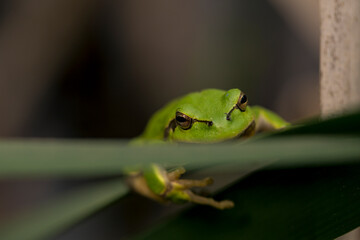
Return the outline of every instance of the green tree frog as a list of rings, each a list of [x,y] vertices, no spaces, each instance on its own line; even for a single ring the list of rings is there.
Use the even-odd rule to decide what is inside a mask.
[[[232,89],[227,91],[215,89],[207,89],[200,92],[191,93],[183,97],[173,100],[153,115],[149,121],[142,135],[134,140],[134,144],[139,144],[153,142],[165,142],[206,143],[213,143],[233,139],[249,137],[259,132],[283,128],[289,125],[286,121],[274,113],[268,110],[258,106],[248,107],[248,97],[239,89]],[[220,209],[232,208],[235,204],[229,200],[217,201],[212,198],[203,197],[194,193],[191,189],[193,187],[204,187],[212,183],[212,178],[207,178],[199,180],[180,179],[181,175],[185,173],[185,169],[181,167],[169,172],[162,167],[156,164],[151,164],[140,171],[135,171],[130,173],[130,183],[135,191],[145,196],[160,202],[170,202],[179,203],[190,202],[207,205]]]

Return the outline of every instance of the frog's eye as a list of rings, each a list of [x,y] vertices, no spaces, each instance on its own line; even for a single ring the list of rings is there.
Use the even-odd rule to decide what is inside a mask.
[[[242,92],[237,103],[237,107],[241,110],[240,111],[244,112],[246,109],[248,101],[247,96],[243,93]]]
[[[175,121],[176,119],[176,124],[182,128],[182,129],[186,130],[191,128],[193,122],[192,118],[180,112],[176,112],[176,116]]]

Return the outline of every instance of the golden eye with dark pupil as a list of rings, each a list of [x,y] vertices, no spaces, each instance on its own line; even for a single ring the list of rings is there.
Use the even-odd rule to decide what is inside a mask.
[[[185,122],[186,120],[184,117],[178,116],[177,115],[176,120],[179,122]]]
[[[239,98],[237,105],[239,109],[243,112],[245,111],[247,106],[248,100],[246,95],[242,93]]]
[[[185,130],[189,129],[192,125],[192,118],[191,118],[188,116],[182,113],[178,112],[176,114],[176,124],[181,127],[181,128]]]
[[[243,104],[247,102],[247,96],[245,95],[244,94],[241,98],[240,103]]]

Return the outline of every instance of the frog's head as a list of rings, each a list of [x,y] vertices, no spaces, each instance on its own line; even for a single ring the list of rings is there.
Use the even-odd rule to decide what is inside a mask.
[[[253,115],[249,106],[247,106],[248,100],[245,94],[238,89],[233,89],[226,91],[211,89],[200,92],[190,94],[179,100],[176,110],[173,114],[174,118],[170,122],[165,131],[165,137],[174,141],[185,142],[216,142],[253,134],[255,124]]]

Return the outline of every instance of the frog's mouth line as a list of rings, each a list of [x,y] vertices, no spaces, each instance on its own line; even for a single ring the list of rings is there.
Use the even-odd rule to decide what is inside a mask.
[[[213,142],[198,142],[194,141],[194,142],[175,141],[175,142],[183,144],[204,144],[224,142],[241,139],[241,138],[245,138],[253,136],[255,134],[256,126],[255,120],[253,120],[246,128],[237,135],[235,137],[227,139],[215,141]]]

